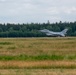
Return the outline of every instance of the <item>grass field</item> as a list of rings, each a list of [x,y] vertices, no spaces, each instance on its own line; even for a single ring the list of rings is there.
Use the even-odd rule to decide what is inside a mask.
[[[22,75],[52,75],[50,74],[55,75],[76,75],[76,47],[76,37],[53,37],[55,38],[51,37],[47,37],[45,38],[0,38],[0,75],[20,75],[18,74]],[[14,73],[11,73],[12,72]],[[21,74],[20,73],[21,71]]]
[[[3,69],[1,70],[0,71],[0,75],[76,75],[76,69],[5,69],[7,70]]]

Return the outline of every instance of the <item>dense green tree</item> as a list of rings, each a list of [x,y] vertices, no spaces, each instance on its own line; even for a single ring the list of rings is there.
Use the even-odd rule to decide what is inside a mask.
[[[42,33],[38,30],[44,29],[48,29],[54,31],[60,31],[64,29],[64,28],[68,28],[69,29],[67,33],[67,36],[76,36],[76,22],[62,22],[62,21],[54,23],[50,23],[48,19],[47,23],[33,23],[27,24],[29,23],[25,24],[24,23],[22,24],[11,24],[9,23],[5,24],[1,24],[0,22],[0,37],[46,37],[45,33]]]

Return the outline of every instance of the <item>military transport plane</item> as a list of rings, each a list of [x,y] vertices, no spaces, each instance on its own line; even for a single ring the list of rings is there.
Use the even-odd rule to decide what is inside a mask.
[[[56,36],[65,37],[66,33],[68,30],[67,28],[65,29],[60,32],[54,32],[47,29],[39,30],[39,31],[44,33],[48,36]]]

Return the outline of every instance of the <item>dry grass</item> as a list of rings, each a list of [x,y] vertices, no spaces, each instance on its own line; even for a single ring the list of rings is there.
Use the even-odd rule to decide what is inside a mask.
[[[76,38],[72,37],[73,38],[68,37],[66,38],[3,38],[5,39],[1,38],[0,39],[0,43],[2,42],[6,42],[6,44],[4,45],[0,44],[0,51],[0,55],[18,55],[22,54],[29,55],[35,55],[46,54],[48,55],[53,54],[58,54],[58,55],[62,54],[60,55],[65,54],[63,55],[75,54],[76,50]],[[12,44],[7,44],[7,43],[11,43]]]
[[[23,68],[27,69],[26,68],[32,69],[30,68],[36,68],[34,69],[38,68],[36,69],[40,68],[44,69],[42,68],[47,69],[54,68],[54,69],[58,68],[62,68],[69,69],[70,68],[71,69],[76,68],[76,61],[52,61],[48,60],[50,61],[0,61],[0,68],[3,69],[7,69],[11,68],[16,69],[17,68],[18,69]]]
[[[60,38],[56,37],[58,38],[0,38],[0,56],[10,56],[8,57],[12,56],[25,55],[30,56],[28,55],[32,56],[45,55],[50,55],[54,54],[59,55],[69,56],[76,55],[76,37],[70,37]],[[4,61],[0,60],[0,75],[76,75],[76,59],[74,60],[53,60],[55,61],[51,60],[42,60],[36,61],[38,60],[34,61],[36,60],[32,61],[33,60],[29,61],[26,61],[22,60],[24,61],[16,60],[6,61],[6,60]],[[74,57],[75,59],[75,56]]]
[[[12,56],[24,55],[28,55],[29,57],[29,55],[34,56],[41,55],[45,54],[43,55],[49,55],[54,54],[61,55],[63,54],[65,56],[72,55],[76,55],[75,53],[76,51],[76,38],[74,37],[70,38],[72,37],[68,37],[66,38],[0,38],[0,54],[1,56],[5,56],[9,55],[9,57]],[[36,61],[38,60],[34,61],[29,61],[31,62],[27,61],[20,61],[15,60],[11,61],[0,61],[0,68],[37,68],[35,67],[40,68],[55,68],[53,67],[57,68],[61,67],[66,68],[74,68],[72,67],[76,68],[76,65],[75,60],[67,60],[69,61],[65,60],[58,61],[60,60],[56,61],[58,60],[54,61],[50,60],[43,61],[45,60],[41,61]]]
[[[76,75],[76,69],[64,69],[66,70],[62,69],[6,69],[8,70],[3,69],[1,70],[0,71],[0,75]]]

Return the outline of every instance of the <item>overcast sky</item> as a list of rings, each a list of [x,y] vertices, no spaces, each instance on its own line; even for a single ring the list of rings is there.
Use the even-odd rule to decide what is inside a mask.
[[[48,19],[51,23],[55,22],[64,21],[62,22],[67,21],[76,21],[76,0],[0,0],[0,23],[9,23],[7,22],[12,23],[29,23],[33,22],[35,23],[39,22],[37,23],[41,23],[45,22],[46,23]]]

